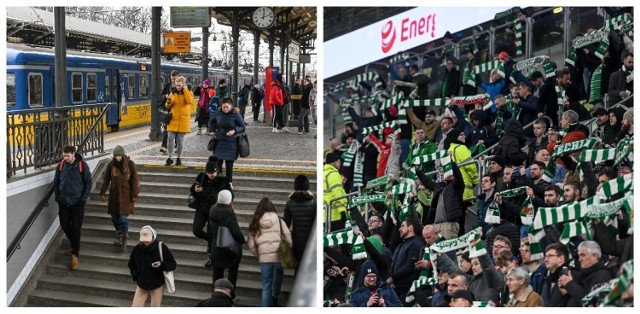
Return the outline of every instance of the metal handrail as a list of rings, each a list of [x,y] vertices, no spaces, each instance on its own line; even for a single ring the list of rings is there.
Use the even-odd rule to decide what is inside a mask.
[[[340,196],[330,200],[328,204],[327,203],[328,206],[326,210],[326,220],[325,229],[326,233],[332,232],[331,231],[331,205],[336,201],[353,196],[359,196],[360,192],[356,191],[351,193]]]
[[[52,183],[41,200],[38,204],[27,220],[20,229],[17,236],[10,243],[7,250],[7,262],[9,261],[15,251],[20,248],[20,244],[29,230],[45,207],[49,206],[48,202],[54,192],[55,187]],[[108,109],[112,104],[111,103],[107,103],[89,131],[85,136],[76,151],[80,152],[90,136],[95,130],[98,124],[102,124],[102,120]]]

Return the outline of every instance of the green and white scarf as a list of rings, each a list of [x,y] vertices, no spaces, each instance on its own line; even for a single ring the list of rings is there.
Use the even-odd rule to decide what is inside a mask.
[[[445,98],[437,98],[435,99],[408,99],[408,100],[404,102],[405,106],[413,108],[416,107],[428,107],[430,106],[445,107],[449,104],[449,99]]]
[[[354,187],[360,187],[364,185],[363,180],[363,162],[364,158],[362,152],[358,151],[355,156],[354,173],[353,183]]]
[[[475,78],[476,74],[482,73],[496,69],[497,69],[499,75],[503,77],[504,79],[505,75],[505,72],[504,65],[501,61],[497,60],[495,60],[478,65],[474,66],[472,71],[471,73],[471,77]],[[469,81],[468,80],[467,85],[474,87],[476,86],[475,81]]]
[[[633,81],[633,70],[629,71],[624,64],[622,67],[622,70],[625,76],[626,83],[629,83]]]
[[[521,212],[520,210],[521,220],[523,225],[530,225],[533,223],[534,213],[534,208],[531,197],[526,197],[521,206]]]
[[[405,61],[409,59],[410,57],[411,56],[407,53],[397,53],[394,57],[390,58],[389,62],[390,66],[389,64],[390,68],[393,64],[400,62],[398,61]]]
[[[627,291],[630,287],[630,286],[634,281],[634,260],[630,259],[622,265],[623,271],[621,275],[617,278],[615,278],[610,281],[611,285],[611,289],[609,293],[605,298],[603,305],[611,305],[619,299],[623,292]],[[619,301],[618,302],[617,306],[620,306]]]
[[[561,156],[567,153],[571,153],[583,149],[591,149],[595,147],[598,143],[595,138],[589,138],[583,140],[557,145],[554,150],[550,158],[550,161],[547,166],[543,175],[542,179],[548,182],[552,182],[552,178],[555,176],[556,164],[555,160],[559,156]]]
[[[595,55],[602,60],[604,55],[608,49],[609,45],[608,36],[603,30],[597,30],[585,34],[582,38],[576,41],[569,50],[566,58],[565,62],[575,67],[575,62],[577,57],[576,53],[576,49],[578,49],[594,43],[600,43],[595,52]]]
[[[344,230],[327,234],[325,232],[323,240],[323,246],[328,247],[340,245],[345,244],[351,244],[355,243],[357,237],[352,229],[346,229]]]
[[[616,17],[606,20],[603,28],[607,28],[611,31],[622,29],[625,26],[633,23],[633,16],[627,14],[623,14]]]
[[[448,176],[453,175],[453,169],[451,163],[451,159],[446,150],[442,150],[432,154],[423,155],[414,157],[412,164],[419,165],[430,162],[435,162],[436,160],[440,160],[442,167],[444,172],[443,177],[444,178]],[[412,167],[410,172],[416,172]]]
[[[373,81],[376,89],[381,88],[383,84],[381,79],[379,75],[377,73],[373,72],[365,72],[367,73],[362,73],[355,76],[354,81],[355,81],[355,85],[359,85],[360,83],[369,81]]]
[[[484,94],[471,95],[467,96],[453,97],[450,100],[450,104],[460,106],[473,104],[481,102],[484,104],[482,105],[489,103],[490,99],[490,95],[486,93]]]
[[[594,104],[602,99],[601,86],[602,88],[602,78],[603,62],[594,70],[590,83],[589,103]]]
[[[357,141],[354,141],[344,153],[342,154],[343,164],[344,167],[350,167],[352,163],[360,145]]]
[[[632,180],[633,174],[627,174],[610,180],[603,183],[600,190],[596,191],[596,195],[602,198],[607,199],[611,198],[614,195],[620,193],[625,193],[633,189],[633,182]]]
[[[495,193],[493,201],[489,205],[485,218],[485,222],[489,224],[500,224],[500,211],[496,201],[495,200],[495,196],[500,196],[504,198],[511,198],[526,193],[526,186],[516,188],[507,190]]]
[[[494,307],[488,302],[490,301],[473,301],[472,306],[473,307]]]
[[[380,202],[384,202],[386,196],[383,194],[373,194],[371,195],[364,195],[356,197],[354,197],[349,200],[349,208],[358,207],[365,204],[369,203]]]
[[[367,183],[366,188],[370,190],[377,188],[377,187],[386,185],[391,179],[388,175],[384,175],[384,176],[371,180]]]
[[[377,125],[363,128],[362,130],[362,134],[363,136],[367,135],[372,132],[381,131],[386,128],[388,127],[393,129],[393,131],[396,131],[400,129],[400,126],[395,122],[397,121],[388,121]]]
[[[516,56],[518,56],[524,54],[523,47],[523,39],[525,31],[525,27],[524,26],[526,22],[522,20],[518,19],[517,18],[514,22],[515,43],[516,47]]]
[[[380,110],[384,110],[389,108],[395,104],[401,104],[402,99],[402,95],[396,95],[391,98],[381,101]]]

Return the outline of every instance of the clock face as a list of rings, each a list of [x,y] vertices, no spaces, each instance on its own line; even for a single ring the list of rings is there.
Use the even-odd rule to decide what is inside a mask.
[[[260,7],[253,12],[252,19],[253,23],[259,28],[263,28],[262,29],[271,27],[275,21],[275,12],[271,8],[267,7]]]

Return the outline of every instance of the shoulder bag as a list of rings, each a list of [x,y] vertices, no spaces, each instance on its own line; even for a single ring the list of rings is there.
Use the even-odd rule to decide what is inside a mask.
[[[166,292],[169,293],[174,293],[175,291],[175,287],[174,276],[173,271],[163,271],[164,275],[165,283],[164,287]],[[159,242],[160,259],[163,263],[163,259],[162,248],[163,242]]]
[[[198,209],[198,200],[196,196],[192,194],[189,195],[188,203],[188,207],[195,209]],[[200,185],[201,187],[204,180],[204,176],[206,176],[206,174],[205,173],[201,173],[204,175],[201,180]]]
[[[216,240],[215,247],[227,250],[235,254],[237,258],[242,255],[242,250],[241,245],[237,242],[233,236],[229,227],[220,225],[218,227],[217,236]],[[227,221],[228,223],[228,218]]]
[[[246,133],[247,132],[244,132],[239,134],[238,141],[238,153],[241,158],[249,157],[250,153],[250,147],[248,137]]]
[[[292,248],[286,241],[282,226],[282,221],[283,220],[279,219],[280,229],[280,233],[281,239],[278,251],[280,256],[280,263],[283,268],[293,268],[296,266],[297,262],[293,254]]]

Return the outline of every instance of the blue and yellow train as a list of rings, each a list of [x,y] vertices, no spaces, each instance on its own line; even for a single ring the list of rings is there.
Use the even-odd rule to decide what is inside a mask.
[[[120,128],[127,128],[149,124],[151,117],[151,93],[151,60],[147,59],[87,52],[69,51],[67,55],[67,99],[65,105],[74,105],[108,103],[117,104],[111,106],[104,120],[104,125],[112,131],[116,131]],[[21,44],[7,43],[7,111],[41,108],[55,107],[55,57],[53,48],[33,47]],[[203,80],[201,65],[162,61],[161,66],[162,83],[169,79],[172,70],[176,70],[187,79],[187,83],[196,86]],[[209,70],[209,77],[215,84],[223,78],[231,83],[232,71],[214,68]],[[240,86],[247,84],[254,85],[252,73],[240,72]],[[264,75],[260,74],[259,83],[264,82]],[[195,113],[196,103],[192,107],[192,112]]]

